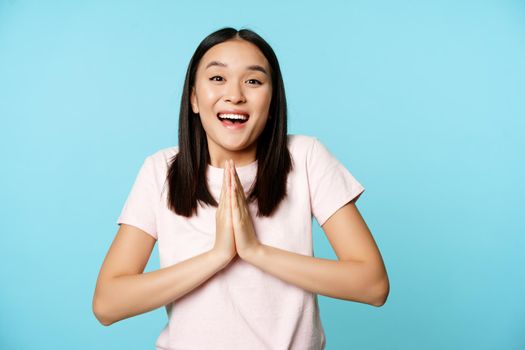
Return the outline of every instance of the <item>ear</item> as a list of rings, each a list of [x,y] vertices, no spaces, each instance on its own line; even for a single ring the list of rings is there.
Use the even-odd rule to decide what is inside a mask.
[[[197,99],[195,91],[195,86],[193,86],[191,90],[190,100],[191,106],[193,113],[198,114],[199,112]]]

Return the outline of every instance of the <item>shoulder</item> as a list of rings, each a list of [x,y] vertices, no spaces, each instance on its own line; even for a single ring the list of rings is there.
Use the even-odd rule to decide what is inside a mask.
[[[288,135],[288,148],[290,152],[292,157],[296,161],[300,161],[308,163],[316,161],[316,159],[320,157],[322,158],[331,155],[326,147],[320,140],[318,137],[306,135]]]
[[[319,140],[315,137],[307,135],[293,134],[287,135],[288,144],[288,148],[293,157],[302,155],[306,155]]]
[[[141,172],[144,176],[155,179],[159,184],[165,179],[168,168],[171,163],[173,158],[178,152],[178,146],[172,146],[170,147],[163,148],[148,154],[143,161]]]
[[[294,159],[294,163],[304,163],[308,169],[319,169],[330,168],[337,165],[341,165],[339,160],[335,156],[318,137],[305,135],[288,135],[288,146],[293,159]]]
[[[149,162],[155,167],[167,167],[171,162],[173,158],[178,152],[178,146],[172,146],[163,148],[151,153],[146,157],[145,162]]]

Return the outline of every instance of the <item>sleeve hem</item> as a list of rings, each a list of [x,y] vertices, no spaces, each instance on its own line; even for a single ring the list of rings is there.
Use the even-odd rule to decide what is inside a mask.
[[[324,225],[329,218],[338,210],[348,203],[355,199],[356,201],[365,190],[361,185],[356,191],[351,194],[345,196],[336,201],[334,201],[332,206],[325,211],[322,215],[317,215],[316,219],[319,225],[320,226]]]
[[[119,217],[116,223],[119,225],[122,223],[134,226],[138,228],[154,238],[156,241],[158,238],[156,232],[150,228],[135,220],[130,218],[124,217]]]

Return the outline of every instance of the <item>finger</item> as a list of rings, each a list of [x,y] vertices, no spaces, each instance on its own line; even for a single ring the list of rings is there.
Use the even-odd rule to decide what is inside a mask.
[[[234,167],[233,176],[235,177],[235,181],[239,190],[239,193],[242,199],[245,200],[245,196],[243,187],[237,172],[236,173],[236,169]]]
[[[225,190],[226,194],[225,196],[225,200],[228,205],[228,208],[230,208],[231,196],[231,171],[230,166],[228,161],[226,161],[225,164]]]
[[[243,215],[247,211],[244,197],[243,188],[239,185],[237,181],[234,180],[234,176],[233,174],[234,170],[232,167],[231,171],[232,183],[234,187],[232,194],[232,204],[233,202],[232,208],[233,208],[234,218],[238,219],[242,219]]]
[[[230,180],[230,184],[231,188],[230,192],[231,198],[232,208],[236,208],[235,209],[238,207],[237,194],[238,189],[237,188],[234,177],[232,173],[233,171],[233,167],[230,166],[229,172]]]
[[[233,178],[234,176],[234,179],[237,184],[240,184],[240,180],[239,180],[235,165],[234,165],[233,161],[231,164],[232,172],[231,171]]]
[[[229,180],[229,171],[228,164],[226,161],[224,164],[223,181],[220,194],[219,203],[219,207],[221,207],[221,203],[226,199],[226,195],[228,194]]]
[[[235,168],[233,168],[231,173],[235,180],[234,181],[236,188],[235,195],[236,193],[237,200],[239,207],[245,207],[246,205],[246,201],[244,191],[244,189],[241,183],[237,173],[236,174]]]
[[[233,164],[232,166],[232,161],[230,161],[230,164],[229,175],[231,179],[230,181],[233,191],[236,192],[238,188],[238,184],[237,186],[235,175],[234,176],[235,168]]]
[[[236,170],[235,166],[232,162],[231,167],[231,175],[233,179],[233,182],[235,182],[237,188],[242,188],[242,186],[239,180]]]

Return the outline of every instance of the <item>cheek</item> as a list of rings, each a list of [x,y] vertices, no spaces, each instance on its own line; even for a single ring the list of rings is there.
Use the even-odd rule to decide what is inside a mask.
[[[271,90],[268,91],[260,92],[253,96],[253,100],[256,100],[257,102],[258,107],[265,112],[269,111],[269,107],[271,102]]]
[[[269,110],[270,112],[271,98],[268,98],[265,102],[265,116],[268,116]]]
[[[258,119],[255,124],[257,129],[261,129],[259,130],[262,131],[268,122],[269,118],[268,117],[268,112],[265,111]]]
[[[205,98],[209,101],[215,101],[220,95],[221,94],[217,91],[213,89],[207,89],[205,92]]]
[[[266,93],[265,96],[265,102],[267,106],[268,110],[271,102],[272,96],[272,90],[273,89],[269,88]]]
[[[219,92],[212,88],[206,87],[202,87],[197,91],[199,103],[204,105],[206,107],[205,108],[210,106],[210,104],[214,103],[217,99],[219,95]]]

